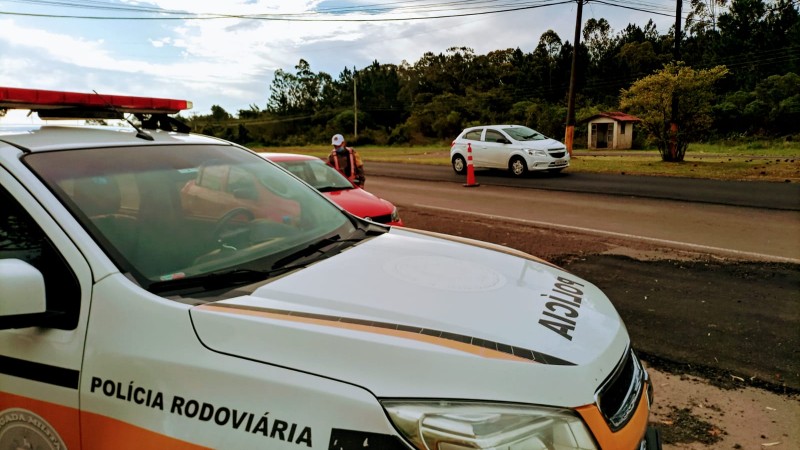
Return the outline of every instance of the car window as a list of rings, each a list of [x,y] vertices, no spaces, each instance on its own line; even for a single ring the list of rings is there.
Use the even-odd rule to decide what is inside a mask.
[[[525,127],[515,127],[511,128],[506,128],[502,130],[517,141],[530,141],[543,140],[547,139],[547,137],[535,130]]]
[[[294,175],[310,184],[314,185],[317,178],[313,171],[310,171],[306,164],[302,164],[302,162],[294,161],[280,161],[276,163],[285,168]]]
[[[501,133],[495,130],[487,130],[486,132],[485,141],[488,142],[506,142],[508,139]]]
[[[326,186],[342,188],[353,188],[352,183],[339,171],[335,169],[322,160],[314,160],[308,162],[308,164],[318,180],[322,180]]]
[[[130,274],[144,285],[159,281],[213,272],[269,257],[346,227],[354,229],[348,217],[313,190],[282,170],[250,152],[225,146],[197,146],[104,148],[28,154],[24,160],[48,185],[84,226],[122,271]]]
[[[472,130],[465,134],[464,139],[478,141],[482,140],[481,139],[482,129],[478,129],[476,130]]]
[[[226,191],[234,194],[237,190],[246,189],[255,189],[255,181],[252,174],[239,167],[231,167],[229,174]]]
[[[321,159],[310,159],[308,160],[278,161],[277,163],[292,173],[305,181],[317,189],[335,188],[344,189],[353,188],[352,183],[338,171],[333,168]]]
[[[225,168],[218,165],[212,165],[208,166],[204,166],[200,171],[197,182],[200,185],[212,190],[222,190],[225,173]]]
[[[0,259],[19,259],[28,263],[40,271],[44,279],[48,310],[64,312],[64,316],[52,327],[63,329],[73,329],[77,326],[80,301],[80,286],[72,270],[44,232],[16,199],[0,185],[0,247]]]

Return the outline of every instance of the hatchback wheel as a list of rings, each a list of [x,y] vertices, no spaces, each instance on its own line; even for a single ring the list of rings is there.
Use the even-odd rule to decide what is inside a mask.
[[[509,169],[512,174],[516,177],[520,177],[525,175],[528,171],[526,161],[522,158],[517,156],[511,159],[509,163]]]
[[[455,155],[452,160],[452,165],[455,173],[460,174],[464,174],[466,171],[466,162],[464,158],[460,155]]]

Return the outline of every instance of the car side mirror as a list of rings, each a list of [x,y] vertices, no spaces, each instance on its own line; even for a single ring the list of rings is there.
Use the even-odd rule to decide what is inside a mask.
[[[499,143],[506,144],[510,144],[511,142],[507,139],[503,138],[499,138],[497,142]]]
[[[18,259],[0,259],[0,329],[15,328],[30,326],[25,318],[46,313],[46,303],[44,277],[40,271],[26,262]]]

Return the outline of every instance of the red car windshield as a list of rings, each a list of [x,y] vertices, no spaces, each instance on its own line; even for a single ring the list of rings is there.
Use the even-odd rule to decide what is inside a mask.
[[[321,192],[328,192],[338,190],[353,189],[354,187],[351,182],[338,171],[319,159],[305,159],[301,160],[287,160],[283,161],[279,160],[274,162],[283,167]]]

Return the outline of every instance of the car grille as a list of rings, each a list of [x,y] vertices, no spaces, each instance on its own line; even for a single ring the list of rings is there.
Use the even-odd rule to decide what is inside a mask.
[[[562,158],[566,155],[566,151],[562,150],[554,151],[550,150],[552,151],[549,151],[549,155],[554,158]]]
[[[636,409],[644,387],[647,375],[633,351],[628,350],[617,368],[601,387],[596,396],[597,405],[612,430],[616,431],[625,425],[631,417]]]
[[[367,217],[365,218],[374,222],[385,224],[391,222],[392,218],[391,214],[387,214],[387,215],[376,216],[372,217]]]

